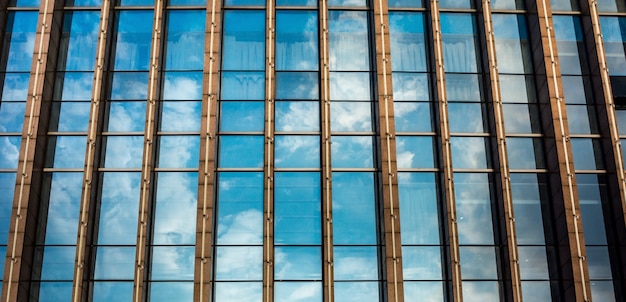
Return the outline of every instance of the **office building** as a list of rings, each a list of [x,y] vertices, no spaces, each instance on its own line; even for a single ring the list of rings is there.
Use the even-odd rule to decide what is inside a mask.
[[[626,138],[626,5],[624,0],[371,0],[9,0],[0,2],[0,251],[3,255],[1,301],[195,301],[232,302],[574,301],[625,301],[626,297],[626,179],[622,143]]]

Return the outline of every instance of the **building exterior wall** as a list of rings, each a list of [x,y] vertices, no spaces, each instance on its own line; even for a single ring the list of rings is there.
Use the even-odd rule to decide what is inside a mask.
[[[1,297],[3,301],[477,301],[623,301],[626,294],[626,180],[622,142],[626,137],[626,8],[624,0],[591,1],[549,0],[415,0],[13,0],[0,3],[0,253],[4,253]]]

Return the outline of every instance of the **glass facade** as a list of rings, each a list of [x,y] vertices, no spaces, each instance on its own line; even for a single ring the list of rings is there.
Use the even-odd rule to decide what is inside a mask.
[[[0,5],[0,253],[4,254],[1,296],[6,301],[201,301],[285,302],[452,301],[618,301],[626,299],[626,245],[626,172],[621,143],[626,140],[626,5],[623,0],[584,3],[574,0],[531,1],[285,0],[12,0]]]

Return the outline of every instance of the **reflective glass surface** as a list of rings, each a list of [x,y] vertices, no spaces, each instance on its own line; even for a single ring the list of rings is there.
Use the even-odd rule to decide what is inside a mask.
[[[117,20],[116,25],[115,39],[114,66],[114,70],[148,70],[149,59],[151,46],[153,13],[152,11],[131,10],[124,10],[116,13]],[[137,0],[141,2],[146,0]],[[125,0],[127,2],[133,0]]]
[[[96,252],[97,254],[94,277],[96,279],[103,280],[133,280],[135,264],[135,247],[98,247]],[[94,290],[94,298],[95,296],[95,288]]]
[[[87,138],[84,136],[50,136],[48,140],[48,162],[46,164],[47,167],[64,168],[80,168],[82,169],[85,163],[84,157],[87,144]]]
[[[320,166],[320,138],[317,136],[291,135],[276,135],[274,142],[274,159],[276,168],[314,168]]]
[[[374,167],[373,156],[373,138],[370,136],[332,136],[331,139],[332,166],[335,168],[370,168]]]
[[[28,87],[30,75],[29,73],[3,73],[4,79],[2,97],[2,102],[13,101],[26,101],[28,92]]]
[[[329,0],[328,3],[329,6],[344,6],[342,7],[351,6],[358,6],[362,7],[366,5],[366,0]]]
[[[604,43],[606,59],[609,70],[609,74],[613,76],[626,76],[626,52],[624,48],[626,44],[626,18],[622,17],[601,17],[600,21],[602,29],[602,35]]]
[[[398,174],[398,185],[400,205],[401,240],[403,245],[414,244],[440,244],[440,224],[438,208],[437,182],[433,173],[411,173],[403,172]]]
[[[379,286],[380,286],[378,282],[334,282],[334,297],[335,301],[356,302],[377,302],[381,299],[379,291]],[[368,264],[369,266],[374,265],[372,264]]]
[[[145,125],[146,105],[145,101],[112,101],[107,102],[108,108],[108,118],[107,123],[105,126],[108,132],[143,132]]]
[[[101,0],[65,0],[66,6],[100,6],[101,4]]]
[[[404,280],[404,301],[409,302],[434,302],[445,301],[444,297],[443,282],[423,282],[425,281],[417,282],[408,281]]]
[[[263,165],[263,155],[264,137],[262,136],[240,135],[235,136],[221,136],[219,139],[219,152],[218,156],[219,160],[219,166],[225,168],[261,168]],[[250,152],[250,150],[257,150],[257,152]]]
[[[263,100],[265,95],[265,77],[264,72],[246,72],[242,71],[234,72],[223,71],[222,74],[222,85],[221,94],[222,100]]]
[[[534,78],[532,76],[528,76],[511,74],[500,74],[499,77],[500,90],[505,93],[501,93],[501,100],[506,103],[533,103],[537,102],[534,82]]]
[[[577,174],[576,179],[579,193],[580,203],[580,211],[582,215],[582,221],[585,232],[585,243],[588,245],[607,245],[607,238],[605,228],[605,220],[603,212],[603,200],[607,198],[606,185],[602,177],[598,175],[588,174]]]
[[[552,300],[550,285],[550,283],[546,281],[522,281],[522,298],[526,301],[548,301]]]
[[[157,245],[182,245],[186,244],[191,245],[195,244],[195,220],[190,218],[196,216],[197,202],[197,182],[198,176],[197,172],[157,172],[156,193],[156,203],[154,207],[154,217],[153,244]],[[184,258],[180,253],[181,261],[194,261]],[[191,259],[193,259],[193,252],[191,252]],[[180,278],[191,280],[194,278]]]
[[[430,103],[422,102],[421,103],[415,102],[394,102],[394,115],[396,132],[430,132],[433,130],[431,118],[431,107]]]
[[[290,11],[280,10],[276,12],[276,49],[275,57],[277,70],[317,70],[319,61],[318,44],[318,17],[317,12],[311,11]]]
[[[602,159],[602,153],[599,140],[595,139],[580,138],[571,139],[572,152],[574,156],[574,162],[576,170],[590,170],[603,169],[604,167]]]
[[[624,1],[616,0],[606,0],[602,1],[598,1],[597,3],[599,12],[626,12],[626,4]]]
[[[37,25],[38,11],[17,11],[15,12],[9,12],[5,29],[6,33],[4,37],[5,43],[8,42],[8,46],[4,46],[2,56],[6,63],[6,71],[19,71],[28,72],[31,68],[33,52],[34,52],[35,36]]]
[[[331,10],[328,15],[329,23],[330,69],[334,71],[364,71],[369,70],[370,66],[369,62],[370,60],[368,46],[368,25],[367,12],[363,11],[335,11]],[[334,0],[337,1],[344,1],[344,3],[359,1],[362,0]],[[331,6],[340,4],[335,2],[335,5],[332,0],[328,3]]]
[[[225,132],[261,132],[264,130],[265,122],[265,108],[263,102],[232,102],[220,102],[220,115],[224,118],[220,118],[220,131]],[[277,120],[280,116],[277,112]],[[277,111],[279,106],[277,102]]]
[[[162,100],[201,100],[202,96],[202,72],[165,72],[164,77],[163,91]],[[196,68],[202,66],[201,61]]]
[[[363,72],[330,72],[330,96],[331,100],[361,101],[359,100],[367,101],[372,99],[371,92],[371,85],[369,73]]]
[[[428,75],[423,73],[405,73],[395,72],[392,74],[394,101],[429,101],[429,84]]]
[[[13,203],[13,197],[15,188],[16,178],[16,173],[0,173],[0,244],[7,244],[9,227],[11,219],[10,219]],[[0,265],[4,266],[4,262],[0,261]],[[4,250],[3,247],[0,251]]]
[[[376,280],[379,278],[378,273],[378,257],[376,247],[371,246],[343,247],[334,246],[334,279],[339,281],[344,280]]]
[[[49,127],[49,131],[72,132],[86,132],[87,130],[89,119],[91,104],[90,102],[53,102],[52,107]],[[0,108],[0,123],[2,123],[2,108]],[[1,106],[5,106],[9,104],[4,104]],[[0,131],[2,129],[0,125]]]
[[[456,210],[458,222],[458,230],[459,244],[463,245],[468,244],[493,244],[494,240],[493,227],[491,208],[491,191],[490,193],[491,182],[488,178],[488,174],[484,173],[454,173],[455,187]]]
[[[480,103],[464,103],[450,102],[448,106],[449,128],[451,133],[481,133],[485,132],[486,124],[486,118],[483,117],[484,105]]]
[[[44,248],[42,265],[41,280],[72,280],[74,271],[74,260],[76,249],[74,246],[65,247],[51,247],[49,246]]]
[[[38,7],[40,4],[40,0],[9,0],[9,4],[10,6],[19,7]]]
[[[490,167],[487,155],[487,150],[486,146],[487,142],[486,138],[480,137],[452,137],[450,141],[452,152],[452,164],[455,169],[485,169]]]
[[[0,168],[5,168],[16,169],[18,164],[18,160],[20,147],[21,137],[19,136],[0,136]]]
[[[552,8],[553,11],[575,11],[579,10],[578,0],[550,0],[550,4]]]
[[[540,133],[541,129],[539,110],[538,106],[534,104],[503,104],[502,107],[503,112],[505,129],[508,134],[521,133],[525,134],[532,133]]]
[[[100,20],[100,14],[96,11],[77,11],[75,12],[67,12],[65,15],[65,20],[63,27],[59,57],[59,70],[74,70],[78,71],[87,70],[93,70],[95,66],[95,60],[99,26]]]
[[[254,302],[262,300],[262,294],[263,286],[262,282],[215,282],[215,297],[214,301],[217,302],[239,301],[246,302]]]
[[[265,60],[265,11],[238,11],[228,10],[224,12],[223,44],[222,47],[224,50],[222,57],[222,68],[226,70],[264,70]],[[227,0],[226,5],[230,5]],[[253,3],[246,3],[249,5]]]
[[[311,100],[319,98],[319,81],[317,72],[276,72],[276,98],[280,100]]]
[[[403,246],[402,251],[403,278],[406,280],[436,280],[442,278],[441,255],[441,248],[437,246]]]
[[[332,172],[333,184],[332,200],[333,218],[333,240],[335,245],[340,244],[377,244],[376,217],[376,209],[374,189],[374,174],[367,172]],[[337,277],[338,270],[335,266],[335,273]],[[368,265],[375,268],[376,266]]]
[[[88,101],[92,98],[93,72],[66,72],[64,73],[58,72],[55,87],[55,97],[57,100],[68,101]],[[93,66],[88,67],[93,69]]]
[[[499,286],[498,282],[492,281],[463,281],[462,286],[462,293],[464,302],[475,302],[496,301],[500,301]]]
[[[559,58],[561,73],[565,75],[573,75],[586,74],[587,72],[586,52],[583,43],[583,35],[581,23],[579,18],[575,16],[555,15],[553,19],[555,35],[557,40],[557,46]]]
[[[498,71],[501,73],[511,73],[522,74],[532,72],[532,64],[530,48],[530,43],[528,39],[526,20],[523,15],[503,14],[494,14],[492,17],[493,26],[495,37]]]
[[[50,190],[48,204],[45,240],[45,245],[58,244],[65,244],[72,245],[76,243],[78,224],[79,208],[80,206],[83,177],[83,173],[56,172],[58,173],[46,174],[46,181],[50,181]]]
[[[0,132],[16,132],[18,133],[22,131],[23,122],[26,104],[23,102],[8,102],[0,104]]]
[[[112,168],[140,168],[142,163],[143,153],[143,136],[106,136],[105,166],[105,167]]]
[[[508,164],[510,169],[541,169],[545,168],[545,162],[543,158],[543,151],[541,139],[531,138],[510,137],[506,139]]]
[[[119,301],[124,301],[131,300],[133,295],[133,282],[93,282],[93,301],[96,302]]]
[[[279,282],[274,283],[274,301],[281,302],[299,301],[306,302],[319,302],[323,301],[322,296],[322,282]]]
[[[478,72],[477,60],[476,37],[475,35],[476,27],[473,15],[466,13],[440,13],[445,67],[446,72]],[[469,7],[469,1],[465,0],[445,0],[450,3],[440,2],[441,7],[454,7],[456,8]]]
[[[497,279],[496,254],[493,247],[474,247],[462,246],[458,249],[460,250],[461,266],[461,271],[463,279],[493,279]]]
[[[263,173],[255,172],[220,172],[218,175],[218,184],[217,199],[219,206],[217,210],[217,244],[238,244],[262,244],[263,216]]]
[[[395,12],[389,12],[389,28],[391,43],[392,71],[412,71],[425,72],[427,69],[427,57],[425,43],[424,24],[423,13]],[[420,1],[411,1],[416,4]]]
[[[38,284],[39,286],[39,302],[52,302],[66,300],[71,300],[72,290],[72,282],[42,282]]]
[[[321,244],[321,191],[320,176],[319,172],[275,172],[274,205],[275,209],[274,214],[274,243],[277,245],[294,244]]]
[[[543,279],[545,280],[549,279],[548,266],[545,247],[539,246],[519,246],[518,250],[520,262],[520,274],[522,279],[532,279],[539,280]]]
[[[163,101],[161,104],[160,129],[162,131],[174,132],[179,131],[185,131],[196,132],[200,130],[201,110],[201,101]]]
[[[148,72],[115,72],[112,77],[111,92],[111,99],[116,100],[143,100],[147,99],[148,83]]]
[[[474,4],[472,0],[441,0],[439,6],[442,8],[470,8],[474,7]]]
[[[372,126],[372,104],[368,102],[331,102],[330,107],[331,127],[331,131],[336,132],[369,132],[373,131]]]
[[[542,208],[547,199],[546,195],[547,185],[544,179],[535,174],[512,173],[510,178],[514,211],[515,215],[515,222],[517,241],[519,245],[541,245],[545,244],[545,233],[543,223],[538,223],[544,220]]]
[[[277,0],[276,3],[277,6],[310,6],[314,7],[317,6],[318,1],[310,0]]]
[[[137,237],[136,234],[139,205],[139,199],[141,174],[138,172],[106,172],[101,174],[102,183],[101,186],[100,215],[98,236],[97,241],[99,245],[135,245]]]
[[[262,280],[263,262],[262,258],[263,254],[261,246],[255,246],[233,247],[230,246],[226,247],[216,247],[215,281],[224,281],[228,280],[245,281]]]
[[[157,167],[168,168],[197,168],[199,163],[200,141],[200,136],[167,136],[162,136],[159,138],[158,153],[158,160]]]
[[[320,247],[275,247],[275,256],[276,262],[274,270],[274,278],[278,280],[322,280],[322,268],[321,264],[322,256],[322,252]]]
[[[194,270],[194,260],[195,246],[190,246],[185,247],[179,246],[173,247],[161,246],[152,247],[152,261],[151,280],[193,280]],[[192,291],[188,293],[192,294],[193,287],[187,289]],[[177,301],[182,301],[182,297],[175,300]],[[155,284],[156,282],[151,283]]]
[[[151,282],[150,287],[150,301],[157,301],[161,302],[174,301],[189,301],[189,302],[193,301],[193,282]]]
[[[429,136],[396,136],[397,160],[397,164],[398,168],[434,168],[434,161],[433,138]]]
[[[259,0],[225,0],[224,3],[225,6],[263,6],[265,5],[265,1]]]
[[[203,65],[204,49],[205,24],[206,12],[203,10],[172,10],[167,13],[167,37],[165,53],[165,69],[170,70],[201,70]],[[204,4],[204,0],[180,0],[174,1],[170,0],[170,5],[176,5],[185,4],[194,1],[201,5]]]
[[[316,132],[320,130],[320,111],[318,102],[292,101],[277,101],[275,104],[275,131],[314,131]],[[259,110],[259,118],[258,116],[261,131],[263,128],[264,117],[263,114],[262,103],[259,102],[261,107]],[[230,122],[237,125],[243,121],[236,119]]]
[[[481,102],[481,88],[479,75],[475,74],[458,74],[446,73],[446,94],[448,101]],[[475,70],[467,70],[467,72],[475,72]],[[464,57],[462,60],[466,60]]]

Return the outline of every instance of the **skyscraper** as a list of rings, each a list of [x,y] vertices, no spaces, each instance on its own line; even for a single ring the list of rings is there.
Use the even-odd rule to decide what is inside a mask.
[[[299,301],[316,302],[421,301],[622,301],[626,299],[626,179],[622,140],[626,138],[626,10],[625,0],[481,0],[275,0],[12,0],[0,2],[0,253],[4,253],[1,301]]]

